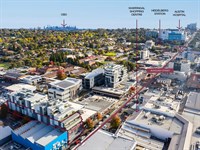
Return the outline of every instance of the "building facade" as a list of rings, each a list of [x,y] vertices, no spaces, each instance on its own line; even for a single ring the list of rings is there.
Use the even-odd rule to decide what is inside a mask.
[[[104,68],[105,70],[105,86],[107,87],[111,87],[115,88],[117,86],[121,83],[127,81],[127,76],[128,78],[127,72],[127,68],[123,67],[125,66],[113,64],[110,64]]]
[[[38,75],[33,76],[29,75],[30,76],[25,76],[20,79],[20,82],[32,85],[36,85],[38,83],[42,81],[42,77],[40,76],[36,76]]]
[[[99,68],[97,69],[92,71],[92,72],[85,74],[81,75],[82,80],[82,84],[83,88],[88,89],[90,89],[94,87],[95,86],[99,86],[104,84],[104,69]]]
[[[58,80],[54,82],[50,83],[50,88],[48,90],[48,95],[50,99],[59,99],[63,101],[67,101],[71,99],[73,99],[77,97],[79,92],[81,91],[82,87],[82,81],[79,79],[72,78],[68,78],[62,81]]]
[[[191,67],[191,62],[186,60],[182,60],[178,61],[178,60],[174,62],[170,62],[168,66],[170,67],[168,68],[173,68],[175,72],[176,71],[185,72],[189,73],[191,70],[190,65]]]

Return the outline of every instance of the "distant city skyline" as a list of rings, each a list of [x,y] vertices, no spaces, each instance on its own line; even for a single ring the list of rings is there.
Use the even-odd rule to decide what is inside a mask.
[[[89,28],[93,29],[100,28],[116,29],[117,28],[135,28],[135,20],[138,19],[138,28],[158,28],[158,22],[160,18],[162,22],[162,28],[176,28],[178,25],[178,21],[180,18],[182,27],[186,27],[187,24],[192,23],[197,23],[199,27],[200,15],[200,0],[145,0],[81,0],[65,0],[33,0],[0,0],[0,28],[34,28],[48,26],[61,26],[62,20],[65,19],[68,26],[75,26],[86,29]],[[144,7],[145,9],[143,16],[131,16],[128,7]],[[155,16],[151,10],[152,9],[168,9],[169,11],[166,16]],[[185,17],[175,17],[172,15],[175,10],[184,10],[186,15]],[[60,13],[65,13],[69,14],[65,17],[62,17]]]

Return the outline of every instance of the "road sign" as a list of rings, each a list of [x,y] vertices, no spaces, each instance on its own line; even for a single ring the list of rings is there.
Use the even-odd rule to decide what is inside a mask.
[[[174,71],[174,69],[172,68],[149,68],[145,70],[148,72],[146,73],[173,73]]]

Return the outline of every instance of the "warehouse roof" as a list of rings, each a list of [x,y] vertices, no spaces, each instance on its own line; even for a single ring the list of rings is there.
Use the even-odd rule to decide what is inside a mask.
[[[46,124],[35,121],[31,121],[21,127],[15,130],[14,129],[14,133],[20,136],[25,139],[29,140],[30,142],[39,144],[43,146],[47,145],[49,143],[61,135],[63,132],[58,129],[54,129],[53,127],[45,125]]]
[[[62,133],[60,130],[56,129],[50,132],[44,136],[42,137],[38,140],[35,142],[43,146],[45,146],[52,141],[61,135]]]
[[[200,111],[200,93],[194,92],[190,92],[188,96],[188,98],[186,104],[186,108],[191,109],[197,110]]]

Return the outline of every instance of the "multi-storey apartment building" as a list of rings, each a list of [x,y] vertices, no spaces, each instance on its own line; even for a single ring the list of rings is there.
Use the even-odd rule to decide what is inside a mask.
[[[123,67],[125,66],[113,64],[111,64],[107,65],[104,69],[105,69],[105,86],[109,87],[113,87],[114,88],[120,84],[121,83],[127,80],[128,75],[127,74],[127,68]]]
[[[82,119],[80,114],[72,107],[69,104],[58,99],[49,100],[47,96],[47,95],[38,94],[26,89],[23,89],[23,90],[15,92],[9,93],[9,96],[8,105],[11,110],[16,111],[20,113],[28,116],[46,124],[63,129],[69,134],[68,140],[70,140],[77,136],[78,133],[80,133],[82,125]]]

